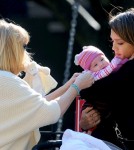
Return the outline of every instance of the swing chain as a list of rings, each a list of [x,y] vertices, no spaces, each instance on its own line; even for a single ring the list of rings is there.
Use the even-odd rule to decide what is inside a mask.
[[[72,59],[73,51],[74,40],[76,32],[76,28],[77,22],[78,12],[79,4],[78,0],[75,0],[72,6],[72,15],[71,26],[69,36],[68,46],[67,53],[67,57],[65,65],[64,77],[63,84],[67,82],[69,77],[70,77],[71,60]]]
[[[65,65],[64,77],[63,84],[66,83],[70,75],[71,62],[73,51],[74,39],[76,32],[76,28],[77,22],[78,12],[79,4],[78,0],[74,0],[74,3],[72,5],[72,15],[71,26],[69,34],[68,48],[67,51],[67,57]],[[58,132],[62,131],[63,118],[64,117],[60,118],[57,124],[57,131],[60,131]],[[59,137],[57,134],[57,139],[59,139]]]

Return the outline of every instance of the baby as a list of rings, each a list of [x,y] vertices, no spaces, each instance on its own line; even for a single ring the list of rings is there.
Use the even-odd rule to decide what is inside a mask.
[[[93,74],[95,82],[96,81],[107,76],[114,71],[116,71],[128,60],[126,59],[122,60],[122,59],[116,56],[113,58],[111,62],[108,59],[105,55],[101,50],[94,46],[84,46],[83,49],[83,51],[78,54],[75,55],[75,59],[74,61],[75,65],[79,65],[80,66],[85,70],[90,70]]]

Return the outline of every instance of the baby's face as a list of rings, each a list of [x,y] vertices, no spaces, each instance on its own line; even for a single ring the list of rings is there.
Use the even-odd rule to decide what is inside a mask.
[[[90,68],[91,71],[95,72],[100,70],[104,68],[109,65],[109,61],[105,55],[98,55],[92,62]]]

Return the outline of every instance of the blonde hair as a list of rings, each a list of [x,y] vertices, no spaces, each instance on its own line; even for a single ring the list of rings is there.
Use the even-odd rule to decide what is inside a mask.
[[[24,49],[24,45],[28,44],[30,37],[28,33],[25,29],[18,25],[11,23],[6,22],[5,20],[1,19],[0,22],[0,69],[2,70],[9,71],[15,74],[17,74],[24,70],[25,65],[31,61],[31,58],[30,53],[29,53]]]

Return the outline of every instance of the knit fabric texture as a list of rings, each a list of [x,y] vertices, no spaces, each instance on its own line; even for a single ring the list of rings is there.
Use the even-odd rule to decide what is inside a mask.
[[[89,70],[92,62],[97,56],[102,54],[103,56],[104,54],[101,50],[94,46],[84,46],[83,49],[83,51],[75,56],[75,63],[76,65],[80,65],[84,70]]]
[[[33,90],[23,79],[21,79],[13,74],[5,71],[0,71],[0,92],[1,90],[0,99],[0,150],[31,150],[34,145],[36,145],[40,138],[39,128],[50,124],[56,123],[60,117],[61,112],[60,109],[59,104],[54,100],[49,102],[38,93]]]

